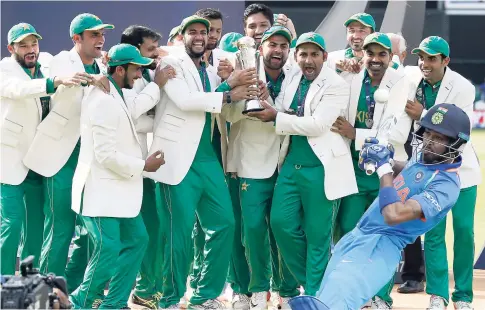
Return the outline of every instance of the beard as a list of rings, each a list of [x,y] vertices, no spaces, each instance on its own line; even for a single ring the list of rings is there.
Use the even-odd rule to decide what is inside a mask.
[[[121,88],[132,89],[133,87],[133,86],[129,84],[129,81],[128,76],[125,72],[125,75],[123,79],[123,85],[125,85]]]
[[[31,53],[24,55],[24,57],[22,57],[18,54],[15,54],[15,58],[16,60],[22,67],[30,69],[35,67],[36,65],[38,60],[39,54]],[[33,55],[34,54],[35,56],[35,60],[36,61],[27,63],[25,60],[25,57],[29,55]]]
[[[202,52],[196,52],[192,50],[190,46],[185,45],[185,49],[187,54],[192,58],[199,58],[203,56],[206,50],[206,49],[205,45],[204,48]]]
[[[155,70],[158,64],[158,62],[156,60],[158,59],[154,58],[153,57],[154,61],[151,64],[147,66],[144,66],[142,67],[150,70]]]
[[[268,55],[267,57],[263,57],[263,62],[265,66],[266,67],[272,70],[278,70],[283,68],[285,64],[287,59],[284,59],[282,55],[281,61],[279,65],[273,65],[271,62],[272,55]]]
[[[208,42],[206,45],[206,50],[214,50],[219,45],[219,41],[217,41],[217,42],[213,44]]]

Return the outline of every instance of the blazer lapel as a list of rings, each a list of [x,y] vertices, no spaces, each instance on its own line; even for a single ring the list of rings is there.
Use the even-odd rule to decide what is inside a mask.
[[[135,126],[132,119],[131,114],[128,110],[127,106],[123,98],[121,97],[116,88],[110,80],[110,93],[116,100],[116,101],[120,103],[120,105],[126,114],[130,123],[132,130],[137,142],[141,145],[140,141],[139,141]]]
[[[385,73],[379,86],[378,90],[386,90],[390,94],[393,87],[403,76],[399,74],[395,70],[391,69],[387,69]],[[378,128],[379,124],[378,123],[381,119],[382,114],[386,112],[384,111],[390,108],[388,106],[390,98],[386,104],[378,104],[376,103],[373,117],[374,123],[372,128]]]
[[[446,71],[444,76],[440,87],[438,93],[436,100],[436,104],[447,102],[448,99],[451,92],[453,88],[453,71],[449,68],[447,67]]]
[[[195,65],[188,55],[185,52],[181,59],[182,61],[182,65],[190,74],[194,80],[197,86],[199,91],[204,91],[201,79],[198,71]]]
[[[304,116],[309,116],[313,113],[310,113],[315,110],[316,106],[312,108],[311,104],[315,96],[322,88],[326,88],[327,87],[326,82],[326,70],[329,69],[325,66],[323,66],[321,71],[319,75],[311,84],[306,97],[305,98],[305,103]]]
[[[354,77],[351,82],[351,90],[349,106],[348,108],[349,110],[347,114],[348,116],[348,122],[353,126],[354,126],[357,113],[357,108],[361,90],[362,86],[363,77],[364,77],[365,70],[366,69],[362,70],[355,76]]]
[[[15,67],[18,73],[17,76],[24,80],[29,80],[31,79],[28,75],[16,60],[13,56],[10,59],[11,62],[13,67]],[[39,121],[42,121],[42,108],[41,103],[39,98],[34,98],[38,110],[39,116]],[[49,76],[43,72],[41,66],[41,71],[44,76],[45,77]]]
[[[85,71],[84,66],[80,57],[80,56],[75,49],[76,48],[72,48],[69,53],[70,53],[71,63],[72,61],[73,66],[75,66],[75,70],[78,72],[83,72]]]
[[[302,74],[301,70],[299,70],[294,74],[289,77],[285,77],[287,78],[291,78],[291,79],[287,85],[287,89],[285,90],[285,94],[283,100],[283,106],[286,111],[289,110],[295,94],[299,86]]]

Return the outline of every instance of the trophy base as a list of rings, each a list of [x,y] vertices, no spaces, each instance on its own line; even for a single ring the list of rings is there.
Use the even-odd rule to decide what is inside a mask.
[[[250,112],[259,112],[264,110],[264,108],[250,108],[252,109],[247,109],[243,111],[242,110],[242,114],[246,114]]]
[[[259,101],[260,100],[251,99],[253,100],[247,100],[245,106],[244,110],[242,113],[242,114],[246,114],[250,112],[259,112],[264,110],[264,107],[262,107]]]

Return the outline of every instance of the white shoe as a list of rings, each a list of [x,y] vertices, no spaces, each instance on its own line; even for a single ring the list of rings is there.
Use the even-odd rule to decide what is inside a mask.
[[[267,292],[256,292],[258,293],[253,293],[250,300],[250,304],[251,308],[249,309],[266,310],[268,306],[267,303]]]
[[[371,309],[388,310],[393,308],[386,302],[380,298],[376,296],[371,302]]]
[[[458,301],[454,303],[454,307],[456,310],[463,309],[471,309],[473,310],[472,304],[464,301]]]
[[[289,297],[279,297],[279,301],[277,307],[279,309],[284,309],[282,310],[288,309],[292,310],[288,303],[291,298]]]
[[[429,308],[428,306],[427,310],[445,310],[446,308],[445,304],[445,300],[443,298],[436,295],[431,295],[430,299]]]
[[[239,310],[249,310],[250,308],[250,297],[244,294],[241,294],[233,293],[232,302],[232,309]]]
[[[225,306],[219,301],[215,299],[211,299],[206,301],[202,304],[198,305],[190,305],[189,308],[190,309],[212,310],[221,309],[225,309]]]
[[[173,305],[172,305],[167,308],[161,308],[164,309],[183,309],[180,304],[175,304]]]

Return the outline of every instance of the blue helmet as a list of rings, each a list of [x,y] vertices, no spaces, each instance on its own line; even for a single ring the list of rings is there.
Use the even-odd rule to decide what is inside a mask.
[[[453,104],[442,103],[434,105],[418,123],[420,127],[415,134],[417,140],[423,140],[423,134],[426,129],[440,133],[450,138],[450,143],[448,146],[448,152],[440,155],[450,158],[455,158],[461,154],[466,144],[470,140],[471,128],[471,123],[467,114],[460,108]]]

